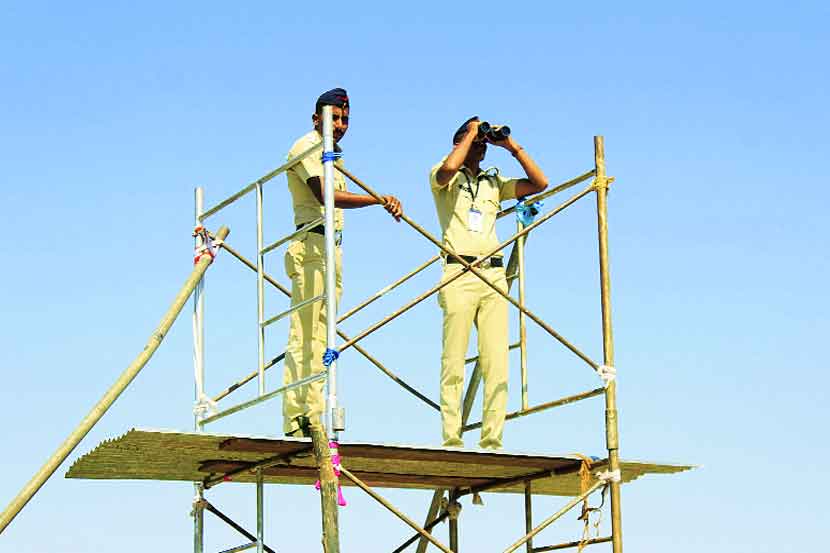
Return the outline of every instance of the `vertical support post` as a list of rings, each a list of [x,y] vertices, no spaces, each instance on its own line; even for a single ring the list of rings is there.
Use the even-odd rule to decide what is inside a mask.
[[[458,524],[457,518],[450,518],[449,525],[449,547],[453,553],[459,553]]]
[[[264,553],[264,487],[263,468],[256,468],[256,491],[257,523],[257,553]]]
[[[319,432],[316,421],[311,422],[312,439],[321,480],[321,505],[323,524],[323,544],[325,553],[339,553],[339,535],[337,489],[337,482],[331,463],[329,444],[325,437],[326,428],[329,440],[337,442],[339,428],[338,415],[336,369],[337,364],[335,359],[327,368],[327,416],[323,417],[324,428]],[[326,348],[336,349],[336,321],[337,317],[336,292],[335,213],[334,188],[334,169],[333,106],[323,106],[322,115],[322,129],[324,181],[323,186],[325,225],[325,296],[326,318]]]
[[[335,217],[334,184],[334,146],[332,114],[333,110],[332,106],[323,106],[322,134],[323,146],[325,229],[325,268],[326,347],[330,349],[336,349],[336,319],[337,315],[336,294]],[[327,426],[330,439],[336,441],[338,437],[339,418],[337,414],[338,405],[337,398],[336,359],[328,366],[327,391]]]
[[[204,396],[204,291],[205,277],[203,276],[199,281],[194,291],[193,308],[194,371],[195,377],[195,400],[197,407]],[[204,543],[204,510],[200,507],[203,499],[203,486],[199,483],[194,483],[195,503],[193,511],[194,523],[194,553],[203,553]],[[200,187],[196,187],[194,193],[195,209],[194,214],[195,226],[201,225],[200,218],[204,210],[204,190]],[[196,409],[194,415],[194,431],[201,432],[200,422],[202,413],[200,409]],[[201,246],[202,236],[197,234],[195,247]]]
[[[256,229],[257,251],[257,328],[258,336],[257,340],[258,350],[258,392],[260,396],[265,395],[265,329],[263,325],[264,319],[264,255],[262,251],[264,247],[263,236],[263,191],[262,184],[258,182],[256,186],[256,208],[257,224]]]
[[[527,372],[526,315],[520,310],[519,316],[520,352],[521,388],[521,403],[523,411],[528,408],[528,389]],[[518,264],[519,298],[520,305],[525,306],[525,258],[524,253],[526,236],[522,236],[517,240],[516,247]],[[525,225],[517,219],[517,231],[521,232]]]
[[[608,181],[606,174],[604,150],[604,140],[602,136],[594,136],[595,153],[596,187],[601,297],[603,346],[603,363],[608,366],[614,366],[614,352],[611,313],[610,273],[608,249],[607,204]],[[618,424],[616,401],[616,381],[612,380],[606,390],[606,438],[610,471],[619,471],[619,447]],[[620,482],[610,482],[611,496],[612,536],[613,553],[622,553],[622,540],[620,486]]]
[[[532,514],[532,482],[527,481],[524,486],[525,525],[525,536],[531,533],[533,529]],[[527,553],[533,553],[533,541],[531,537],[526,543],[526,549]]]

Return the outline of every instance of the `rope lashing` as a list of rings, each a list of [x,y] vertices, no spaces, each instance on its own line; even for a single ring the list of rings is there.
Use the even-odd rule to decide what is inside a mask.
[[[616,370],[614,366],[602,365],[597,369],[597,373],[603,381],[605,389],[606,387],[607,389],[611,382],[616,381]]]
[[[212,238],[206,228],[198,224],[194,229],[192,235],[193,237],[198,238],[194,251],[194,265],[198,263],[202,256],[208,254],[212,261],[216,256],[220,247],[224,242],[220,239],[216,239]]]
[[[329,162],[329,161],[333,162],[342,157],[342,152],[329,151],[331,152],[323,152],[321,157],[322,163]]]
[[[603,489],[602,496],[602,501],[598,507],[591,507],[588,501],[588,497],[584,497],[580,516],[577,518],[584,523],[582,536],[578,546],[578,553],[584,549],[590,536],[590,520],[591,514],[595,512],[599,514],[597,522],[594,525],[598,533],[601,520],[602,508],[605,502],[606,485]],[[590,486],[592,477],[591,470],[592,464],[598,460],[596,457],[589,457],[583,454],[577,453],[575,455],[581,459],[581,464],[579,469],[580,489],[580,493],[585,493]]]
[[[533,223],[535,216],[539,214],[544,203],[540,201],[535,201],[529,204],[525,203],[523,198],[518,200],[516,207],[516,217],[523,225],[527,226]]]
[[[342,493],[342,487],[340,482],[341,468],[338,442],[334,441],[330,441],[329,444],[331,460],[334,473],[338,480],[337,489],[337,501],[339,506],[344,507],[348,505]],[[315,484],[315,489],[320,490],[321,488],[321,483],[318,479]]]
[[[204,418],[209,414],[216,414],[218,411],[218,404],[211,398],[205,394],[203,392],[195,403],[193,408],[193,412],[199,419]]]
[[[608,470],[599,472],[596,475],[597,479],[607,484],[614,482],[615,483],[621,482],[621,473],[620,469],[617,469],[613,471]]]
[[[328,368],[333,362],[339,358],[340,353],[338,350],[327,348],[324,353],[322,359],[324,366]]]

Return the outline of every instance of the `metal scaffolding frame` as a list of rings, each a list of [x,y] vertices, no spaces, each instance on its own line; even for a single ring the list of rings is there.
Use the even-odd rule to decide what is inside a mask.
[[[408,216],[401,219],[441,251],[337,318],[334,265],[334,170],[338,171],[382,204],[386,201],[373,189],[335,161],[331,106],[323,107],[323,140],[209,209],[204,209],[204,190],[195,190],[195,223],[199,230],[206,220],[251,192],[255,192],[257,256],[252,263],[224,241],[229,231],[224,226],[214,235],[205,230],[194,233],[197,253],[196,267],[143,352],[129,367],[73,433],[0,516],[1,533],[147,363],[192,292],[193,298],[194,375],[195,385],[194,429],[201,433],[211,423],[320,379],[327,380],[326,436],[318,428],[308,449],[288,455],[278,455],[194,484],[194,553],[204,552],[204,510],[212,513],[250,540],[223,553],[255,549],[260,553],[273,551],[265,543],[263,470],[313,449],[322,482],[323,541],[326,553],[339,552],[339,532],[337,526],[337,478],[341,474],[413,528],[417,533],[393,551],[399,552],[418,541],[417,553],[423,553],[430,544],[447,553],[459,551],[458,528],[459,498],[491,489],[495,484],[435,491],[424,525],[420,526],[389,503],[345,467],[333,467],[330,441],[336,444],[344,416],[337,400],[336,361],[327,364],[326,371],[267,392],[265,372],[285,358],[284,353],[266,361],[265,330],[268,325],[315,302],[324,301],[327,315],[327,348],[340,353],[352,347],[401,387],[433,409],[440,411],[439,405],[373,357],[359,342],[466,273],[470,271],[519,310],[519,341],[509,347],[520,351],[521,409],[506,415],[511,420],[604,394],[607,470],[562,508],[534,528],[532,513],[532,481],[551,476],[551,470],[515,478],[524,485],[525,535],[504,550],[509,553],[524,545],[529,553],[583,546],[611,541],[614,553],[622,552],[619,451],[608,251],[607,192],[614,179],[606,175],[603,136],[594,136],[595,168],[524,201],[527,206],[590,180],[590,184],[527,226],[518,221],[515,234],[484,255],[469,263]],[[592,192],[596,197],[603,354],[602,362],[593,360],[527,307],[525,300],[525,247],[529,233]],[[257,274],[257,369],[211,398],[205,393],[205,360],[204,274],[220,247]],[[266,246],[263,235],[263,185],[310,155],[321,155],[324,163],[324,216]],[[265,313],[265,283],[291,297],[291,291],[265,272],[264,256],[321,224],[325,227],[326,265],[325,293],[297,304],[267,319]],[[531,320],[600,375],[605,385],[582,393],[531,406],[528,397],[527,344],[527,319]],[[534,536],[599,489],[610,491],[611,536],[534,548]],[[351,338],[336,326],[438,261],[443,256],[460,264],[458,271]],[[256,474],[257,525],[255,534],[248,532],[205,499],[205,491],[244,471]],[[479,267],[485,259],[513,245],[507,266],[508,292],[504,291],[484,276]],[[476,365],[464,396],[462,433],[479,427],[481,422],[468,422],[481,377],[477,356],[465,360]],[[218,403],[255,378],[258,382],[257,396],[219,411]],[[441,543],[430,532],[438,523],[449,519],[449,547]],[[510,286],[518,280],[518,300],[510,295]],[[516,206],[500,211],[498,219],[515,212]]]
[[[326,271],[326,293],[294,305],[265,320],[264,289],[266,282],[290,298],[290,290],[264,272],[264,256],[324,222],[326,230],[326,268],[334,265],[333,213],[333,177],[335,169],[381,203],[385,201],[381,195],[324,152],[333,152],[329,108],[323,112],[323,141],[206,211],[201,210],[202,189],[197,189],[197,224],[201,223],[250,192],[256,191],[257,221],[257,258],[255,264],[225,243],[224,248],[235,258],[257,273],[258,359],[257,369],[209,400],[213,406],[256,377],[259,384],[258,396],[209,415],[205,409],[197,410],[196,428],[202,432],[206,425],[283,394],[287,390],[326,378],[329,387],[326,418],[330,439],[335,440],[342,429],[342,414],[336,400],[336,361],[326,371],[269,392],[265,391],[265,372],[285,358],[283,353],[266,362],[264,327],[314,302],[324,301],[327,309],[327,347],[340,352],[353,347],[400,386],[432,408],[440,411],[439,405],[394,373],[360,346],[359,342],[469,271],[499,293],[519,311],[519,341],[509,347],[520,351],[521,409],[507,414],[507,421],[600,395],[606,396],[606,435],[609,474],[619,474],[615,379],[605,377],[605,386],[532,406],[528,403],[527,318],[534,322],[603,377],[613,365],[613,343],[611,327],[610,278],[608,263],[606,196],[613,177],[606,177],[603,136],[594,137],[595,168],[524,201],[527,205],[562,192],[587,181],[589,185],[527,226],[518,220],[515,234],[492,251],[470,263],[448,248],[444,244],[405,214],[401,219],[441,251],[338,317],[334,297],[334,271]],[[566,339],[525,305],[525,245],[529,233],[592,192],[596,193],[602,310],[603,361],[595,361]],[[263,185],[307,156],[317,153],[322,145],[324,162],[324,216],[265,246],[263,240]],[[449,490],[449,501],[442,502],[446,490],[436,490],[423,528],[401,513],[344,467],[340,467],[341,474],[361,488],[418,532],[395,551],[401,551],[418,540],[418,553],[424,553],[429,542],[443,551],[458,551],[457,517],[450,512],[460,497],[484,490]],[[460,265],[458,272],[413,299],[389,315],[350,338],[336,326],[438,261],[442,256],[455,259]],[[614,477],[598,481],[559,512],[534,529],[532,525],[532,477],[524,477],[525,489],[526,535],[505,551],[513,551],[525,544],[528,552],[563,548],[566,544],[534,549],[531,539],[545,527],[600,488],[609,487],[611,494],[612,536],[574,543],[574,547],[612,541],[614,553],[622,552],[620,519],[619,482]],[[513,244],[507,267],[508,292],[504,292],[486,278],[478,268],[480,262]],[[468,422],[481,377],[477,356],[465,360],[476,365],[464,398],[462,432],[480,427],[481,422]],[[255,471],[260,476],[257,483],[258,538],[254,543],[260,553],[265,547],[262,538],[262,469],[287,459],[281,455],[241,470]],[[200,305],[204,293],[200,287],[194,299],[194,343],[201,347],[204,327]],[[436,541],[429,530],[445,519],[450,519],[450,548]],[[198,499],[207,488],[227,480],[231,473],[196,485]],[[201,548],[203,525],[197,512],[196,541]],[[518,300],[508,293],[516,280],[518,284]],[[499,212],[498,219],[508,215],[517,209],[513,206]],[[194,355],[197,374],[204,369],[198,365],[204,353]],[[334,528],[324,528],[324,534],[337,533],[336,522]],[[344,340],[338,346],[336,336]]]

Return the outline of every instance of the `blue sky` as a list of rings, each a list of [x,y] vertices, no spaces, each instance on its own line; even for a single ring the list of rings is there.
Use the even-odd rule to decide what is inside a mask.
[[[608,203],[622,458],[703,464],[691,474],[643,479],[623,488],[623,517],[627,551],[810,551],[827,526],[826,442],[828,297],[827,180],[827,6],[816,2],[595,3],[584,7],[547,2],[357,3],[312,9],[268,3],[89,3],[5,2],[0,7],[0,211],[6,234],[0,245],[4,268],[0,275],[0,414],[5,442],[0,504],[9,502],[142,347],[190,269],[193,186],[203,186],[211,205],[280,164],[294,139],[308,130],[315,96],[334,85],[349,89],[353,123],[343,143],[348,168],[381,191],[399,196],[407,213],[434,232],[438,231],[426,171],[445,154],[457,123],[473,114],[507,124],[555,184],[592,168],[592,135],[604,134],[609,173],[617,178]],[[0,537],[0,551],[87,553],[117,546],[125,552],[190,549],[190,485],[183,483],[65,481],[66,464]],[[528,304],[595,359],[601,356],[593,201],[587,198],[546,225],[529,240]],[[151,363],[71,457],[133,427],[188,429],[192,426],[191,324],[185,316],[175,326]],[[405,395],[352,351],[341,359],[340,386],[349,424],[343,439],[436,445],[440,436],[439,418]],[[218,392],[256,363],[255,282],[250,272],[224,254],[208,273],[208,390]],[[349,308],[434,253],[428,244],[375,208],[346,214],[344,307]],[[366,347],[414,385],[436,398],[441,314],[433,298],[364,342]],[[602,401],[591,400],[507,425],[506,449],[603,455]],[[531,404],[589,389],[599,382],[588,369],[532,326],[529,333]],[[268,542],[278,550],[314,550],[318,542],[317,496],[311,490],[267,488]],[[502,550],[522,533],[521,498],[490,496],[483,508],[465,504],[461,547],[468,550]],[[350,506],[341,514],[343,551],[388,551],[410,534],[406,527],[350,489]],[[210,222],[231,227],[230,243],[251,257],[254,253],[254,201],[248,197]],[[435,282],[433,269],[343,325],[353,335]],[[280,428],[278,401],[217,425],[215,432],[276,435]],[[282,177],[266,186],[266,240],[275,240],[291,227],[289,198]],[[254,522],[254,487],[220,486],[209,499],[251,528]],[[417,520],[424,514],[428,493],[383,491]],[[209,518],[206,550],[217,551],[241,541]],[[536,544],[573,540],[579,535],[574,515]],[[278,324],[268,330],[268,354],[281,352],[287,328]],[[519,169],[508,154],[491,151],[487,160],[511,175]],[[513,357],[510,409],[518,407],[518,362]],[[286,283],[279,252],[267,261],[268,272]],[[554,511],[561,500],[539,500],[538,519]],[[268,314],[286,305],[275,293],[267,297]],[[505,220],[499,234],[509,236],[514,223]],[[253,397],[253,385],[236,399]]]

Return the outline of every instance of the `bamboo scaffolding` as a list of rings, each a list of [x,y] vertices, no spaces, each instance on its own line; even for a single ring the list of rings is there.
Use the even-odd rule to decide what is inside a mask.
[[[533,549],[533,553],[541,553],[549,551],[559,550],[572,548],[609,542],[611,542],[613,538],[609,535],[608,537],[596,538],[580,541],[576,541],[547,546],[538,547]]]
[[[355,349],[391,379],[412,394],[434,409],[439,410],[441,406],[407,383],[386,367],[363,348],[356,344]],[[254,371],[212,399],[215,401],[219,401],[243,385],[257,377],[258,372]],[[256,266],[229,245],[224,244],[226,251],[251,270],[256,271]],[[292,296],[291,292],[268,274],[264,272],[263,279],[288,297]],[[265,371],[284,359],[284,352],[274,358],[265,365]],[[348,341],[349,337],[343,332],[338,330],[338,335],[343,339]]]
[[[604,140],[602,136],[595,136],[594,140],[596,176],[595,181],[599,254],[599,266],[601,289],[602,330],[603,342],[603,363],[607,366],[614,367],[614,350],[611,313],[610,269],[608,249],[607,194],[610,180],[606,175],[604,149]],[[616,380],[611,380],[608,385],[605,395],[606,403],[606,439],[608,454],[609,469],[613,472],[619,470],[619,454],[618,417],[616,405]],[[622,542],[620,484],[617,480],[610,483],[611,497],[611,509],[613,548],[613,553],[622,553]]]
[[[511,553],[517,549],[526,542],[531,539],[544,529],[581,502],[598,488],[605,484],[601,481],[597,481],[584,492],[570,501],[561,509],[546,519],[531,531],[519,540],[507,548],[503,553]]]
[[[592,178],[596,173],[594,169],[560,184],[550,189],[524,200],[524,203],[530,204],[536,201],[541,201]],[[503,217],[516,211],[516,204],[499,212],[497,218]]]
[[[258,541],[253,541],[255,542],[250,542],[237,546],[222,550],[218,553],[239,553],[253,549],[258,546]]]
[[[438,516],[430,520],[424,527],[424,531],[430,532],[438,524],[446,520],[449,515],[448,511],[442,511]],[[416,541],[421,540],[428,544],[428,541],[420,534],[416,532],[412,537],[407,540],[391,553],[400,553],[403,551]]]
[[[210,255],[202,255],[197,262],[192,271],[140,354],[136,358],[125,370],[86,416],[0,515],[0,534],[4,530],[50,477],[129,385],[154,354],[213,260]],[[222,241],[229,233],[229,228],[222,226],[215,235]]]
[[[601,387],[589,391],[540,404],[536,406],[512,412],[506,415],[505,420],[510,420],[522,417],[549,409],[565,405],[593,397],[601,395],[605,392],[605,388]],[[464,425],[462,429],[464,432],[481,427],[481,421],[475,423]]]
[[[436,255],[431,258],[410,272],[389,285],[380,290],[372,296],[351,309],[339,317],[338,322],[339,324],[389,292],[424,270],[440,259],[440,255]]]
[[[288,169],[309,155],[321,149],[323,144],[317,144],[306,150],[279,167],[246,186],[238,192],[232,195],[215,206],[202,213],[198,220],[203,221],[239,199],[272,179]]]
[[[454,553],[435,538],[429,533],[396,508],[362,481],[345,468],[341,467],[341,474],[345,476],[366,493],[408,525],[428,540],[435,546],[445,553]]]
[[[429,239],[452,257],[459,260],[462,265],[462,269],[408,303],[403,307],[363,331],[355,337],[340,346],[339,351],[342,352],[394,319],[462,276],[468,270],[472,272],[529,317],[564,346],[596,370],[599,365],[567,340],[541,319],[527,309],[522,307],[512,298],[482,275],[477,268],[482,262],[548,220],[592,191],[594,186],[585,189],[515,235],[472,263],[467,262],[435,240],[429,233],[424,230],[405,215],[401,216],[404,220]],[[337,168],[351,179],[356,179],[344,169]],[[375,192],[367,187],[363,189],[370,193]]]
[[[204,509],[210,512],[224,522],[229,526],[234,529],[245,537],[251,540],[254,546],[256,545],[256,537],[223,513],[208,501],[203,500],[204,505]],[[263,545],[263,549],[268,553],[276,553],[274,550],[266,545]]]

